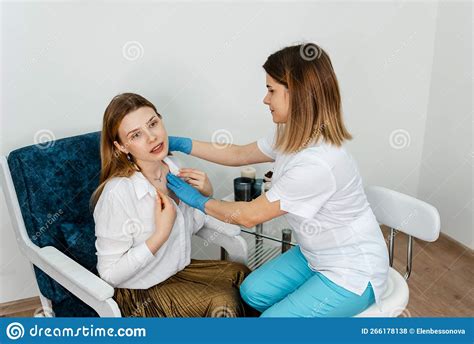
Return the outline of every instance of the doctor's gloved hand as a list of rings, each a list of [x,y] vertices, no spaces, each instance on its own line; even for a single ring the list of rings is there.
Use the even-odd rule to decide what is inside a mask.
[[[210,200],[210,197],[205,197],[197,190],[192,186],[185,182],[181,179],[170,173],[167,173],[167,184],[168,188],[174,192],[179,199],[190,206],[198,209],[205,213],[205,206],[206,202]]]
[[[173,136],[169,136],[168,138],[169,142],[169,151],[178,151],[186,154],[190,154],[192,150],[192,140],[189,138]]]

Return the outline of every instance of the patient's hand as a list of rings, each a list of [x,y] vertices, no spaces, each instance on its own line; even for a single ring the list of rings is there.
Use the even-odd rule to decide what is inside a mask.
[[[212,196],[213,192],[213,188],[205,172],[196,169],[186,168],[181,168],[178,177],[184,177],[186,182],[191,185],[195,187],[201,194],[207,197]]]

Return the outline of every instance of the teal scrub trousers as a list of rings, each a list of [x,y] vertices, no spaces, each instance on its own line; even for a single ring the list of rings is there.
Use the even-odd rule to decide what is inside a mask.
[[[359,314],[375,302],[374,293],[370,282],[362,295],[360,296],[334,283],[319,272],[311,270],[299,247],[295,246],[283,254],[261,266],[250,274],[240,286],[240,293],[242,298],[248,305],[261,312],[261,317],[349,317]]]

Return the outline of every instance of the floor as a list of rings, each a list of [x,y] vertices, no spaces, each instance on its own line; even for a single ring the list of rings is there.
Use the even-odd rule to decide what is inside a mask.
[[[408,281],[410,292],[410,298],[408,306],[401,316],[408,317],[474,317],[474,256],[473,251],[466,248],[446,236],[442,235],[435,243],[427,243],[415,239],[413,247],[413,262],[412,273]],[[0,317],[30,317],[41,311],[41,305],[38,297],[25,300],[17,301],[7,304],[0,305]],[[394,268],[403,274],[406,266],[406,257],[407,237],[402,233],[397,233],[395,239]],[[384,235],[388,244],[389,229],[383,228]]]

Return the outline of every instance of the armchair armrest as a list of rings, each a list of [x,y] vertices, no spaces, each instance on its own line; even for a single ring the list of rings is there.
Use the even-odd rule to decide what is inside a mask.
[[[240,235],[241,230],[240,226],[228,223],[217,219],[211,216],[207,215],[205,215],[205,221],[203,227],[205,227],[213,230],[224,235],[229,237],[233,237],[239,235]]]
[[[245,264],[247,263],[248,255],[248,250],[246,241],[239,235],[241,231],[239,226],[221,221],[208,215],[205,215],[205,219],[203,227],[195,233],[197,235],[209,243],[213,243],[223,248],[227,253],[230,261],[239,262]]]
[[[112,298],[114,294],[114,288],[94,274],[76,262],[54,247],[47,246],[42,248],[38,248],[35,255],[30,250],[29,255],[31,262],[96,311],[101,316],[120,317],[121,313],[116,303]]]
[[[247,243],[242,236],[238,235],[231,237],[218,232],[212,228],[203,227],[195,234],[205,240],[206,242],[215,244],[223,248],[228,253],[228,257],[230,261],[238,262],[240,263],[247,264],[248,256],[248,252]]]
[[[54,247],[50,246],[46,246],[39,250],[39,255],[42,259],[51,268],[51,273],[47,273],[62,285],[68,289],[71,286],[78,287],[81,291],[86,293],[98,300],[103,301],[113,296],[114,294],[114,288],[94,274],[76,262]]]

